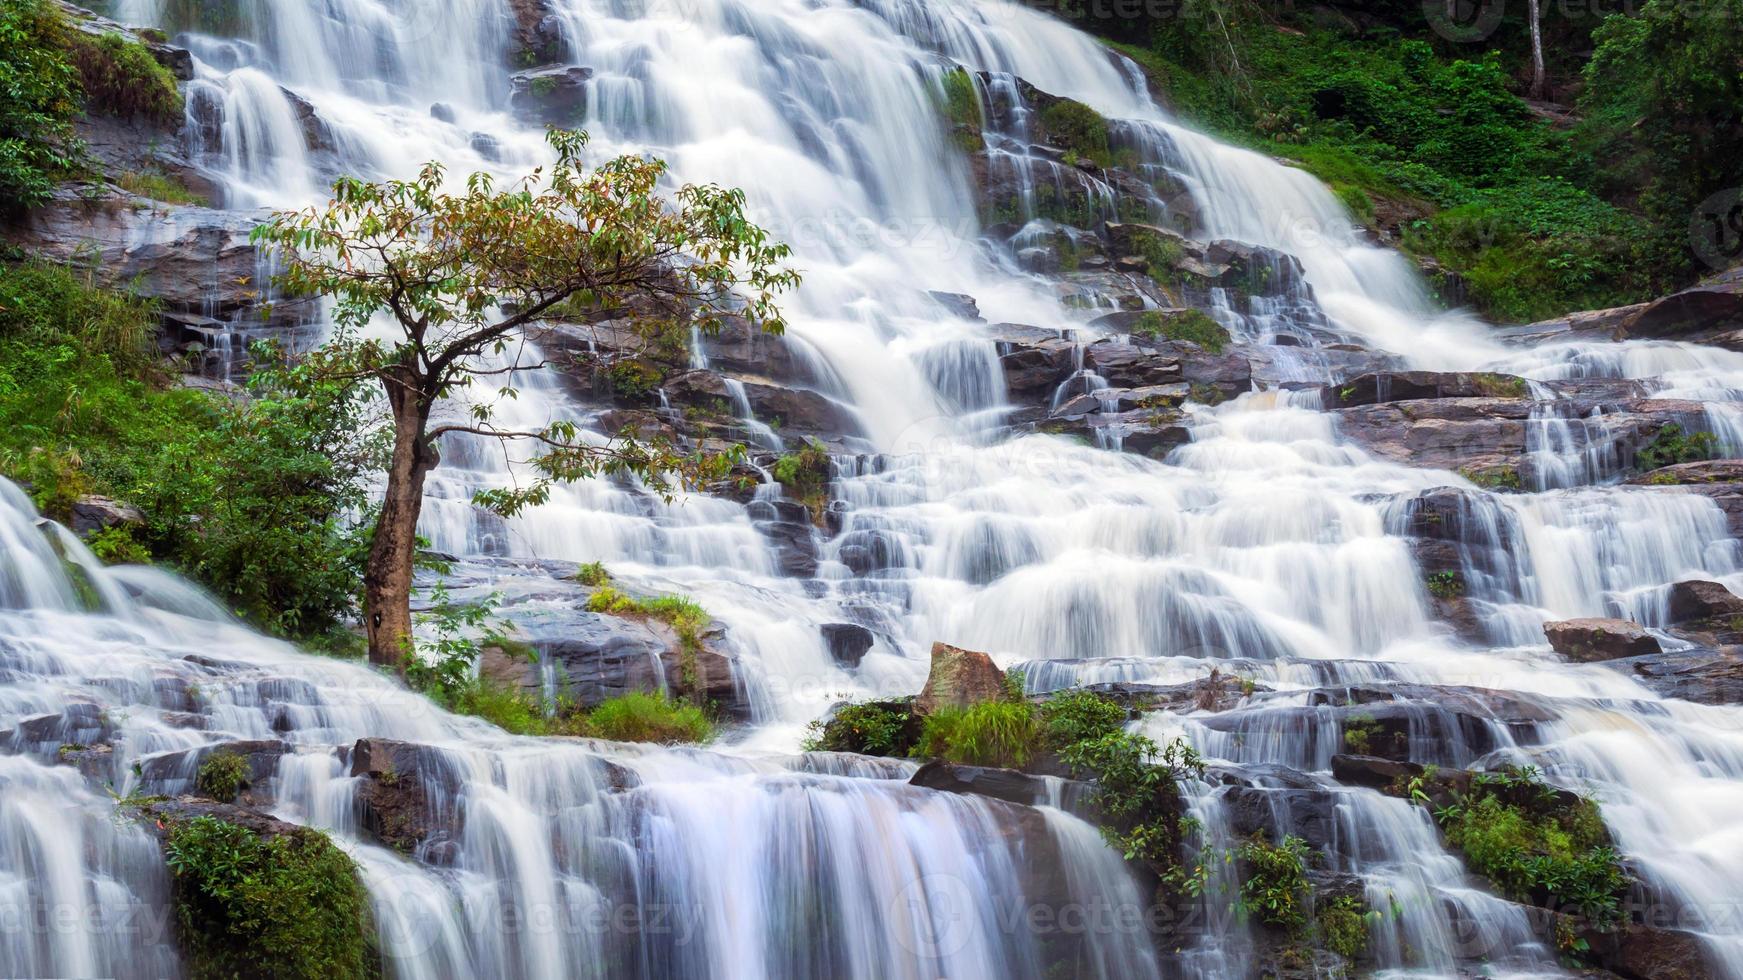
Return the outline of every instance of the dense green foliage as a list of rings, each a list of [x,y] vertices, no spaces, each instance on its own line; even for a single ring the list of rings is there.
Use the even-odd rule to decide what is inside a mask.
[[[241,756],[229,750],[220,749],[203,760],[198,768],[195,781],[196,787],[201,794],[219,802],[231,802],[248,782],[251,772],[247,761]]]
[[[808,751],[831,751],[895,757],[906,756],[911,748],[908,713],[886,704],[876,703],[858,703],[841,706],[827,723],[819,721],[812,724],[804,748]]]
[[[1318,911],[1316,917],[1321,945],[1347,959],[1354,959],[1366,952],[1369,941],[1369,921],[1372,914],[1358,899],[1346,896],[1336,898],[1324,904]]]
[[[1270,926],[1294,934],[1299,933],[1306,927],[1311,891],[1306,874],[1309,851],[1305,842],[1299,838],[1287,836],[1277,844],[1256,836],[1245,841],[1236,849],[1236,856],[1245,864],[1247,871],[1241,883],[1241,908],[1248,914]]]
[[[915,754],[970,765],[1020,768],[1029,762],[1041,730],[1037,713],[1027,701],[984,701],[965,707],[940,707],[927,716]]]
[[[1467,792],[1458,792],[1436,807],[1425,787],[1432,783],[1432,772],[1416,779],[1408,787],[1413,799],[1430,806],[1449,843],[1460,851],[1473,871],[1489,879],[1506,897],[1576,911],[1602,927],[1618,922],[1628,881],[1610,844],[1596,805],[1590,800],[1563,793],[1542,782],[1536,770],[1525,767],[1475,775]]]
[[[78,496],[96,493],[128,501],[145,512],[143,526],[116,529],[99,542],[102,557],[136,560],[147,556],[188,574],[253,623],[281,635],[303,638],[332,636],[355,607],[360,540],[344,517],[363,504],[362,477],[376,462],[374,447],[363,436],[364,403],[336,386],[321,383],[307,367],[285,368],[265,362],[250,384],[251,400],[234,401],[176,385],[155,352],[155,312],[148,301],[100,288],[61,266],[12,264],[0,266],[0,473],[24,483],[46,514],[65,519]]]
[[[1720,455],[1716,437],[1710,432],[1685,433],[1678,423],[1667,423],[1658,430],[1653,439],[1636,454],[1635,462],[1636,468],[1644,472],[1667,466],[1710,459]]]
[[[1458,277],[1477,308],[1501,320],[1525,320],[1636,301],[1687,280],[1698,270],[1687,242],[1695,205],[1710,193],[1743,183],[1737,72],[1714,67],[1737,64],[1743,44],[1728,17],[1656,0],[1635,16],[1595,17],[1584,7],[1561,23],[1550,4],[1551,66],[1564,90],[1580,89],[1580,118],[1562,124],[1533,113],[1521,98],[1524,26],[1515,13],[1484,44],[1457,44],[1438,37],[1416,3],[1365,9],[1347,16],[1331,7],[1293,8],[1250,0],[1187,0],[1180,14],[1141,24],[1082,22],[1111,36],[1147,70],[1178,113],[1218,134],[1295,162],[1325,181],[1359,220],[1400,230],[1405,248],[1433,258]],[[1572,53],[1596,44],[1588,65]],[[1738,12],[1739,0],[1725,0],[1726,11]]]
[[[79,104],[78,75],[67,60],[64,43],[66,28],[43,0],[0,0],[0,212],[37,206],[47,200],[56,178],[76,165],[81,152],[69,126]]]
[[[244,977],[283,978],[374,976],[379,973],[379,960],[374,953],[367,898],[353,861],[322,833],[306,827],[268,840],[243,827],[206,816],[172,826],[165,849],[174,882],[177,925],[189,975],[199,980]]]

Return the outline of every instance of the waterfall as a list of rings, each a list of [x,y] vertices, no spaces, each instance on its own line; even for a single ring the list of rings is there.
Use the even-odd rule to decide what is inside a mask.
[[[148,838],[53,759],[59,744],[102,736],[116,747],[105,774],[123,794],[144,784],[131,764],[160,762],[154,787],[178,787],[201,748],[226,739],[280,740],[275,813],[332,832],[364,869],[389,973],[402,977],[1041,977],[1052,947],[1022,920],[1026,904],[1139,901],[1121,858],[1075,815],[908,787],[908,766],[851,765],[796,752],[803,727],[841,699],[914,693],[935,640],[989,650],[1038,692],[1095,682],[1185,684],[1217,666],[1275,690],[1234,712],[1154,711],[1144,730],[1189,739],[1217,764],[1324,772],[1336,747],[1336,724],[1308,692],[1403,684],[1516,692],[1551,707],[1528,746],[1502,727],[1438,749],[1450,766],[1534,756],[1602,802],[1623,850],[1662,893],[1716,905],[1743,879],[1743,845],[1720,820],[1743,789],[1743,710],[1669,703],[1623,672],[1561,662],[1541,640],[1544,620],[1637,610],[1672,581],[1743,573],[1721,509],[1707,497],[1570,486],[1615,474],[1576,431],[1602,422],[1547,413],[1533,421],[1545,493],[1472,495],[1462,567],[1494,646],[1472,646],[1436,623],[1395,502],[1467,479],[1387,462],[1356,447],[1318,403],[1271,390],[1192,410],[1190,439],[1163,462],[1045,435],[1001,436],[1010,405],[991,324],[1035,324],[1085,343],[1108,332],[1017,260],[1047,229],[1031,203],[1006,241],[983,238],[967,163],[938,107],[942,70],[966,67],[986,105],[1015,98],[1016,78],[1104,113],[1144,166],[1178,180],[1183,196],[1142,202],[1156,221],[1191,212],[1204,234],[1270,248],[1299,262],[1298,282],[1270,307],[1216,314],[1241,339],[1350,339],[1425,369],[1502,371],[1532,380],[1641,379],[1666,398],[1743,401],[1743,355],[1670,342],[1501,344],[1468,315],[1439,311],[1404,257],[1364,241],[1334,196],[1305,172],[1193,132],[1154,103],[1135,67],[1056,19],[1009,0],[551,0],[540,26],[589,77],[583,119],[595,157],[646,151],[668,160],[677,179],[745,188],[749,215],[791,245],[806,285],[789,299],[787,346],[818,395],[849,407],[863,426],[836,463],[841,525],[808,580],[788,576],[753,516],[769,504],[682,494],[669,503],[621,481],[591,480],[556,489],[549,504],[504,521],[470,507],[471,493],[517,477],[498,445],[448,436],[420,530],[488,586],[534,596],[550,582],[539,560],[602,561],[632,588],[690,594],[725,625],[756,722],[731,746],[699,751],[509,737],[478,720],[451,716],[364,668],[304,655],[232,624],[174,580],[101,565],[0,483],[0,740],[0,871],[0,920],[32,923],[56,909],[164,911],[166,884]],[[237,0],[237,37],[180,36],[198,58],[187,105],[205,160],[238,210],[317,203],[331,175],[406,176],[425,160],[514,174],[546,160],[540,123],[517,114],[509,74],[517,22],[500,0]],[[1327,786],[1339,816],[1322,861],[1361,880],[1375,907],[1399,907],[1375,943],[1381,967],[1451,973],[1478,961],[1530,976],[1557,969],[1520,910],[1465,879],[1422,810],[1372,792]],[[421,745],[434,809],[466,816],[455,837],[417,862],[373,843],[357,823],[350,746],[362,737]],[[99,930],[0,949],[5,975],[172,975],[179,970],[167,939]],[[1181,955],[1155,949],[1146,934],[1113,927],[1082,937],[1081,976],[1221,976],[1249,968],[1238,926],[1223,922]],[[1028,194],[1045,185],[1111,206],[1100,182],[1009,147],[1021,119],[988,122],[994,160]],[[588,410],[551,377],[524,372],[503,422],[530,429]],[[1726,975],[1743,977],[1743,924],[1714,914],[1696,923]],[[821,625],[875,624],[877,641],[856,669],[832,659]],[[1310,345],[1278,361],[1291,383],[1328,380],[1327,348]],[[744,378],[728,378],[733,413],[766,448],[781,438],[751,413]],[[1192,810],[1225,846],[1221,790],[1197,786]],[[1108,387],[1081,360],[1054,404]],[[124,17],[182,31],[153,0],[124,0]],[[928,291],[973,295],[983,321],[945,309]],[[1734,444],[1743,426],[1719,403],[1711,424]],[[1410,725],[1441,732],[1445,719],[1423,710]]]

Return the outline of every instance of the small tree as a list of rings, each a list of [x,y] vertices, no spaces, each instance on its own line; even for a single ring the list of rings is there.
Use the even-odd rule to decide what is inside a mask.
[[[782,266],[790,251],[744,217],[742,191],[686,184],[668,198],[656,193],[666,166],[658,160],[626,155],[588,170],[580,160],[586,134],[554,130],[548,135],[558,161],[499,191],[488,174],[472,174],[463,193],[445,192],[443,167],[428,163],[415,180],[374,182],[342,177],[326,206],[278,213],[254,232],[254,241],[284,253],[288,266],[276,281],[290,294],[334,297],[336,334],[328,350],[342,352],[345,378],[379,383],[391,415],[392,447],[382,504],[364,571],[364,616],[371,662],[399,666],[411,645],[410,595],[425,478],[439,462],[438,441],[445,433],[465,433],[535,445],[534,481],[527,486],[481,492],[475,501],[505,516],[547,499],[551,483],[610,473],[633,473],[663,486],[670,475],[696,479],[720,469],[720,459],[680,455],[667,444],[624,437],[591,443],[573,421],[559,420],[538,431],[508,431],[493,424],[489,403],[476,403],[454,420],[436,417],[443,400],[482,376],[513,377],[500,358],[556,307],[615,312],[655,331],[683,321],[713,333],[728,316],[743,316],[773,334],[784,328],[773,296],[798,284],[798,274]],[[376,321],[391,322],[388,339],[366,339],[362,328]]]

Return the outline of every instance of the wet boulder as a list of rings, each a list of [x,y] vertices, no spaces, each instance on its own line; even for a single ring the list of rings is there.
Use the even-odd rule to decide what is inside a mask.
[[[1575,933],[1586,945],[1585,958],[1600,968],[1629,980],[1704,980],[1721,974],[1710,961],[1706,942],[1693,932],[1632,923],[1615,930],[1605,931],[1581,924]]]
[[[931,290],[927,293],[935,302],[957,318],[973,322],[983,321],[977,302],[972,295]]]
[[[457,848],[463,829],[464,812],[459,802],[465,774],[436,748],[391,739],[367,738],[358,740],[350,750],[350,774],[359,779],[354,802],[357,818],[364,831],[383,845],[433,864],[448,864]]]
[[[926,683],[915,703],[915,712],[922,716],[930,714],[942,707],[965,707],[982,701],[999,700],[1006,696],[1005,675],[986,653],[965,649],[936,641],[932,646],[930,670]]]
[[[593,68],[576,65],[566,65],[520,71],[510,76],[510,106],[516,115],[528,121],[553,126],[576,126],[585,118],[588,101],[588,86],[593,74]]]
[[[960,794],[972,794],[1024,805],[1044,804],[1053,798],[1047,778],[1011,769],[962,765],[934,759],[920,767],[909,780],[911,785]]]
[[[1697,649],[1607,661],[1606,666],[1627,672],[1664,697],[1711,705],[1743,704],[1743,656],[1732,650]]]
[[[1695,622],[1743,616],[1743,599],[1720,583],[1700,580],[1689,580],[1672,584],[1668,600],[1670,622],[1680,625]]]
[[[1544,630],[1551,647],[1567,659],[1579,662],[1594,662],[1661,652],[1660,642],[1638,623],[1614,618],[1585,618],[1545,623]]]
[[[1137,388],[1175,383],[1186,379],[1181,369],[1181,359],[1155,348],[1143,347],[1133,342],[1105,339],[1092,344],[1084,351],[1084,365],[1111,385],[1120,388]]]
[[[255,806],[270,806],[274,799],[273,784],[282,757],[292,751],[291,744],[276,740],[244,740],[204,746],[199,748],[160,754],[140,760],[137,769],[141,791],[148,794],[177,795],[196,793],[200,766],[215,755],[228,754],[240,757],[248,766],[242,803]]]
[[[845,668],[857,668],[874,643],[874,636],[870,630],[861,625],[848,623],[828,623],[819,627],[824,642],[834,662]]]
[[[1617,337],[1629,339],[1675,339],[1724,347],[1734,350],[1743,349],[1743,265],[1731,269],[1695,286],[1648,303],[1625,319],[1617,329]]]

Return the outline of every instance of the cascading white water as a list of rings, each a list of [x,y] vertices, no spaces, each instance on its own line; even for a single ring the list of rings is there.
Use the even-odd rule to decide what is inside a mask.
[[[125,707],[115,764],[202,745],[209,734],[166,723],[154,676],[197,683],[212,734],[290,739],[300,750],[281,764],[282,815],[336,830],[363,862],[396,975],[1007,976],[1036,972],[1034,937],[1006,932],[987,896],[1021,895],[1020,858],[1000,842],[1001,813],[983,801],[940,796],[791,755],[800,726],[843,695],[913,693],[933,639],[992,650],[1004,662],[1027,660],[1033,690],[1106,679],[1179,683],[1222,661],[1285,692],[1393,681],[1516,690],[1573,703],[1539,751],[1619,809],[1618,839],[1664,891],[1707,902],[1737,878],[1743,843],[1690,816],[1738,793],[1743,768],[1696,761],[1743,730],[1739,711],[1669,706],[1621,673],[1558,663],[1541,644],[1542,620],[1642,608],[1640,596],[1679,578],[1731,576],[1742,567],[1717,507],[1701,497],[1576,490],[1483,499],[1483,520],[1512,529],[1510,553],[1467,570],[1493,617],[1494,649],[1468,649],[1433,622],[1422,581],[1381,497],[1470,484],[1459,475],[1385,464],[1340,440],[1330,417],[1270,392],[1194,412],[1194,440],[1163,465],[1042,436],[992,441],[1005,386],[984,328],[946,313],[925,290],[973,294],[988,320],[1085,329],[1048,286],[981,247],[968,167],[938,111],[942,69],[952,63],[1079,99],[1119,121],[1120,137],[1181,178],[1207,234],[1273,247],[1298,258],[1310,293],[1235,332],[1256,339],[1311,323],[1429,368],[1501,370],[1534,379],[1651,378],[1665,396],[1728,403],[1743,394],[1743,355],[1668,343],[1501,345],[1467,317],[1439,313],[1402,257],[1362,241],[1332,194],[1305,173],[1179,127],[1154,105],[1132,66],[1045,14],[1002,0],[716,1],[637,4],[552,0],[574,61],[592,68],[586,123],[598,154],[648,150],[668,159],[677,178],[745,187],[752,216],[792,244],[807,285],[789,302],[790,340],[823,393],[855,408],[874,456],[846,469],[833,491],[849,508],[812,585],[784,577],[740,504],[693,496],[669,505],[601,480],[562,489],[550,505],[508,522],[480,515],[466,498],[511,476],[498,447],[451,440],[423,528],[443,552],[604,561],[627,583],[690,593],[728,626],[760,725],[726,755],[511,740],[479,723],[443,716],[364,671],[302,657],[223,624],[110,598],[108,614],[72,614],[75,592],[13,498],[6,502],[6,655],[0,722],[67,711],[69,688],[105,677],[103,706]],[[437,157],[454,172],[523,169],[543,159],[540,132],[510,114],[504,57],[514,23],[508,5],[490,0],[242,0],[243,39],[189,41],[200,60],[189,112],[219,121],[212,161],[236,207],[308,203],[334,171],[400,176]],[[1410,908],[1376,949],[1383,967],[1493,959],[1527,970],[1554,968],[1508,905],[1472,891],[1420,812],[1360,790],[1344,803],[1348,840],[1334,860]],[[369,735],[435,745],[470,818],[451,869],[418,867],[356,840],[349,775],[330,748]],[[1225,761],[1323,769],[1331,751],[1283,698],[1243,714],[1233,732],[1170,716],[1149,720]],[[55,859],[53,887],[103,880],[150,906],[163,886],[131,834]],[[610,934],[575,924],[505,936],[501,918],[533,909],[579,918],[628,905],[691,915],[685,932]],[[1128,900],[1118,862],[1069,816],[1046,813],[1076,892]],[[46,944],[1,967],[18,975],[131,971],[125,944]],[[816,627],[838,621],[875,621],[879,639],[856,671],[835,665]],[[1157,955],[1137,936],[1094,936],[1102,976],[1145,975]],[[506,410],[533,424],[577,410],[557,385],[530,375]],[[1743,976],[1743,923],[1701,922],[1730,974]],[[1212,977],[1237,966],[1228,944],[1209,943],[1168,970]],[[43,819],[34,788],[0,811],[7,828]],[[974,909],[966,934],[940,929],[953,901]],[[608,793],[607,761],[635,774],[635,789]],[[155,0],[123,0],[125,17],[156,23]],[[10,787],[65,778],[29,763]],[[1448,906],[1476,925],[1477,945],[1448,925]],[[1326,380],[1323,363],[1301,355],[1298,380]],[[17,890],[0,855],[0,894],[49,901]],[[226,663],[200,667],[189,655],[223,648]],[[1583,447],[1549,441],[1539,451],[1558,459]],[[1665,849],[1667,836],[1693,828],[1697,843]],[[120,589],[124,575],[84,573]]]

